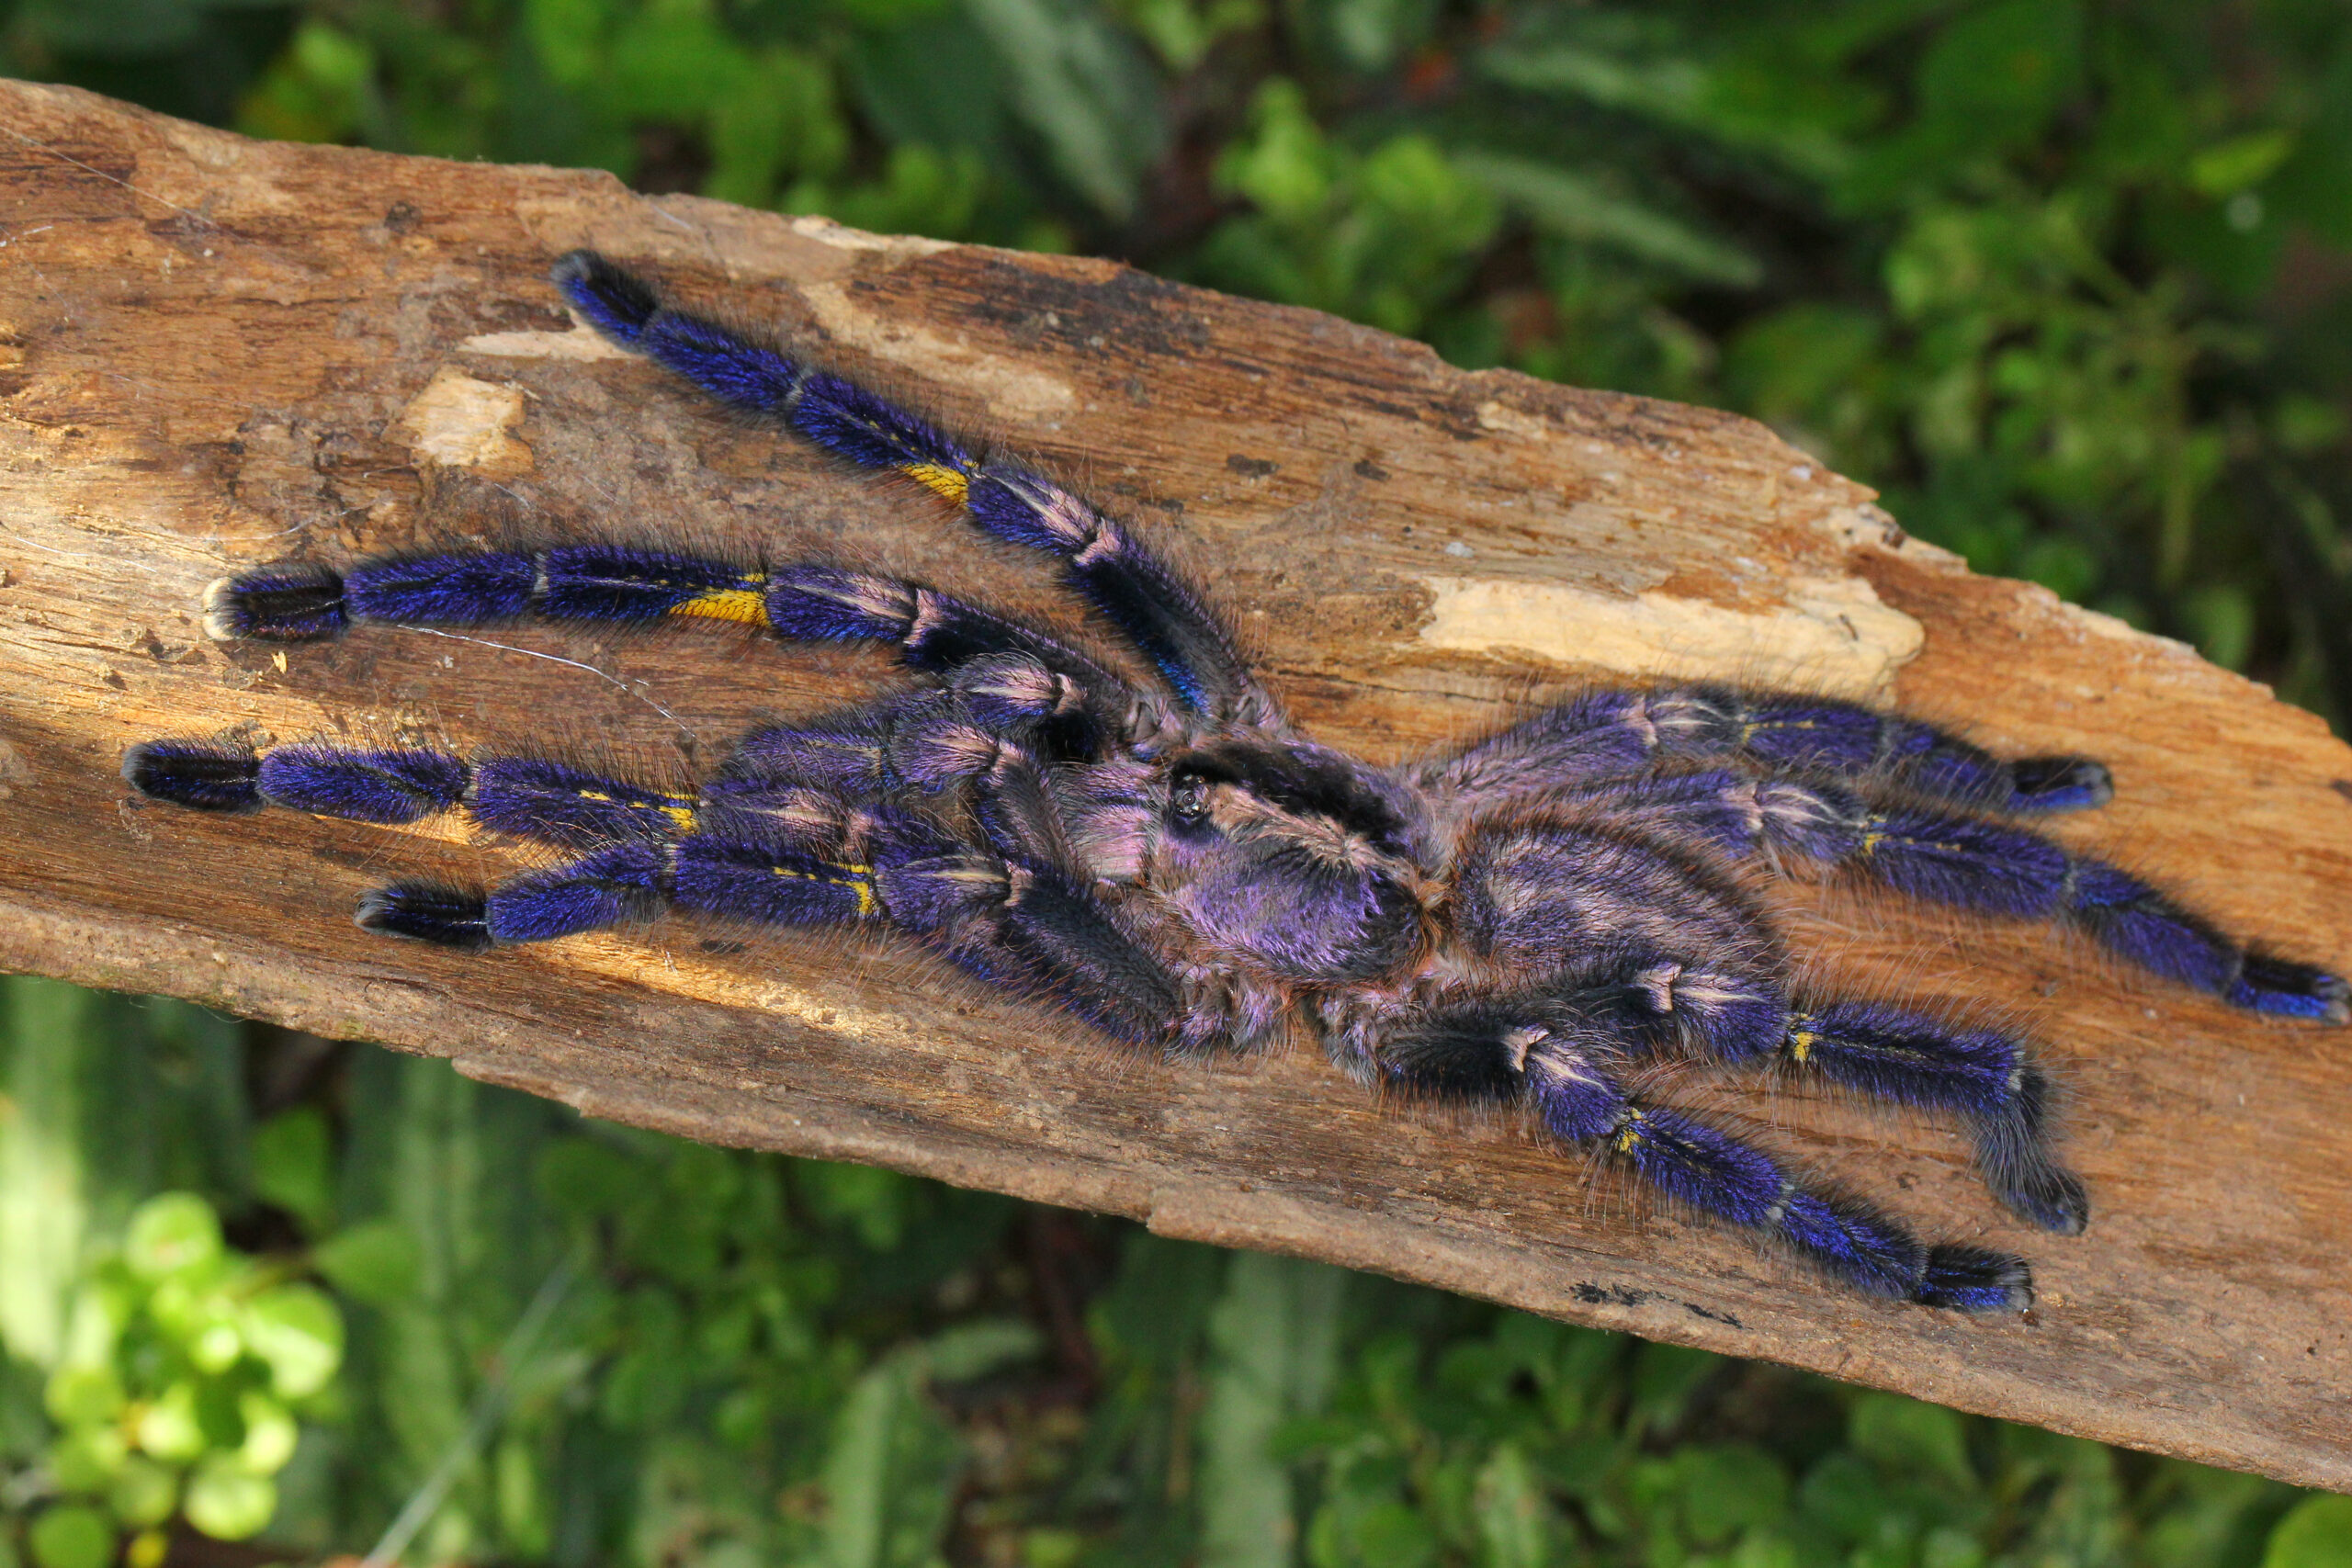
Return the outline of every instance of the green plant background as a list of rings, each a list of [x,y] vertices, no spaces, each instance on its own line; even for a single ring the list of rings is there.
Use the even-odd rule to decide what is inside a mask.
[[[1228,1254],[869,1170],[716,1151],[592,1123],[419,1061],[33,980],[0,980],[0,1568],[292,1562],[397,1545],[411,1562],[692,1565],[1255,1564],[2293,1568],[2352,1562],[2352,1504],[1284,1260]],[[948,238],[1114,254],[1169,276],[1336,312],[1430,341],[1449,360],[1744,409],[1872,485],[1914,533],[2199,648],[2343,724],[2352,705],[2352,12],[2336,0],[1754,0],[1751,4],[1371,0],[0,0],[0,71],[77,84],[254,134],[610,168],[633,183]]]

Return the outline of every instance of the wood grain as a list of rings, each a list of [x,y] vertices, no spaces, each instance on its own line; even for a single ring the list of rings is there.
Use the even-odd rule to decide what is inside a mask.
[[[734,423],[572,327],[542,279],[551,256],[588,243],[817,344],[831,360],[1041,457],[1163,537],[1230,608],[1293,708],[1322,737],[1388,760],[1462,739],[1578,679],[1693,671],[1841,689],[1953,722],[2000,748],[2093,750],[2115,766],[2119,801],[2058,832],[2157,873],[2235,929],[2339,968],[2352,963],[2352,755],[2314,718],[2191,655],[1906,540],[1860,489],[1734,415],[1448,368],[1421,348],[1325,317],[1190,291],[1108,264],[889,240],[688,198],[640,199],[606,176],[248,142],[67,90],[3,85],[0,110],[0,964],[450,1056],[469,1074],[703,1140],[864,1161],[1142,1220],[1161,1233],[1333,1260],[1637,1334],[1787,1362],[1973,1409],[2315,1484],[2352,1489],[2351,1038],[2257,1021],[2126,976],[2039,931],[1986,928],[1804,893],[1796,919],[1830,972],[1928,995],[1973,996],[2033,1029],[2073,1090],[2069,1145],[2098,1206],[2086,1237],[2046,1238],[1995,1213],[1949,1131],[1733,1083],[1704,1094],[1937,1234],[2028,1252],[2042,1290],[2030,1318],[1980,1322],[1840,1294],[1709,1224],[1647,1206],[1501,1119],[1408,1113],[1364,1100],[1309,1051],[1196,1066],[1125,1056],[886,942],[791,936],[747,946],[680,925],[473,961],[364,938],[347,919],[358,893],[397,869],[496,874],[504,852],[445,829],[390,833],[280,813],[214,821],[128,801],[115,772],[129,741],[246,725],[266,735],[556,736],[653,764],[684,766],[763,712],[808,710],[889,678],[873,659],[761,647],[711,627],[639,638],[536,626],[467,640],[380,630],[285,654],[203,639],[197,596],[224,569],[288,555],[328,560],[421,543],[637,532],[881,562],[1032,614],[1057,613],[1036,562],[982,549],[934,508]]]

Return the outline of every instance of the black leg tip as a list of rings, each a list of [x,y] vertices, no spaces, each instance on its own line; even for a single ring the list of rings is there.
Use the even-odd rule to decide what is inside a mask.
[[[355,915],[356,924],[371,932],[418,941],[469,953],[480,953],[492,945],[485,902],[481,894],[442,884],[417,881],[395,883],[365,894]]]
[[[259,808],[264,803],[258,788],[260,759],[252,748],[241,744],[203,740],[161,739],[134,744],[125,750],[120,766],[122,779],[141,795],[200,811],[241,814]]]
[[[330,569],[297,563],[281,563],[216,581],[208,587],[203,599],[203,623],[209,636],[219,641],[254,639],[283,642],[325,641],[342,634],[347,624],[343,579]]]
[[[2352,1021],[2352,986],[2345,978],[2308,964],[2249,953],[2228,994],[2233,1005],[2261,1012],[2337,1025]]]
[[[2063,1169],[2051,1166],[2005,1188],[1999,1195],[2008,1207],[2024,1218],[2058,1235],[2079,1235],[2086,1227],[2090,1209],[2086,1192],[2079,1178]]]
[[[660,296],[646,282],[592,250],[579,248],[561,257],[551,270],[551,279],[569,300],[595,329],[619,344],[633,344],[661,307]]]
[[[2030,1271],[2025,1261],[2008,1255],[1970,1247],[1948,1246],[1932,1248],[1913,1299],[1928,1306],[1979,1314],[2025,1312],[2034,1304]]]
[[[2012,792],[2010,810],[2031,813],[2056,813],[2096,808],[2111,801],[2115,791],[2109,769],[2095,760],[2077,757],[2025,758],[2011,764]]]

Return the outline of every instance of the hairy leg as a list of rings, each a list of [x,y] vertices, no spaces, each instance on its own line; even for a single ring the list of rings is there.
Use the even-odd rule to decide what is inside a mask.
[[[1546,710],[1429,771],[1430,786],[1481,802],[1550,794],[1585,781],[1645,773],[1665,761],[1740,761],[1759,769],[1794,769],[1902,789],[1926,798],[1969,808],[2018,814],[2075,810],[2102,805],[2113,793],[2106,768],[2078,756],[2004,760],[1933,726],[1848,703],[1704,685],[1645,691],[1595,691]]]
[[[403,825],[455,812],[494,832],[562,847],[587,848],[617,840],[665,836],[692,829],[701,804],[696,796],[651,789],[541,756],[493,755],[469,760],[447,750],[416,746],[350,747],[303,741],[260,751],[241,743],[165,738],[128,748],[121,767],[126,781],[146,796],[200,810],[244,813],[270,804],[317,815],[381,825]]]
[[[1835,865],[1929,902],[1995,917],[2050,919],[2077,929],[2139,967],[2254,1011],[2340,1024],[2352,1016],[2352,986],[2326,970],[2251,950],[2138,877],[2099,860],[2076,855],[2026,828],[1917,807],[1876,804],[1839,785],[1785,778],[1757,779],[1720,769],[1675,778],[1588,784],[1576,795],[1629,826],[1695,837],[1731,855],[1791,856]]]
[[[1807,1261],[1862,1292],[1969,1312],[2014,1311],[2031,1304],[2030,1273],[2021,1259],[1973,1247],[1924,1246],[1898,1223],[1858,1201],[1829,1194],[1801,1181],[1772,1156],[1720,1129],[1669,1107],[1644,1103],[1627,1094],[1614,1073],[1639,1043],[1629,1042],[1614,1011],[1532,998],[1496,998],[1439,1008],[1392,1030],[1376,1050],[1382,1077],[1403,1089],[1460,1099],[1523,1102],[1554,1136],[1595,1148],[1628,1166],[1660,1192],[1792,1249]]]
[[[207,591],[206,625],[220,640],[312,641],[336,637],[354,623],[469,625],[529,618],[642,626],[671,618],[719,620],[763,627],[791,641],[868,640],[888,643],[910,668],[948,674],[977,661],[1016,655],[1096,693],[1116,693],[1122,682],[1089,657],[1039,632],[917,583],[815,562],[758,570],[668,551],[594,544],[529,551],[470,551],[373,558],[341,570],[300,563],[273,563],[220,581]]]
[[[1015,464],[983,460],[927,422],[853,382],[814,368],[749,335],[668,306],[653,286],[591,251],[566,255],[555,268],[555,280],[582,316],[609,339],[639,352],[732,407],[778,421],[820,447],[865,467],[899,472],[967,508],[973,523],[994,537],[1057,556],[1068,585],[1121,631],[1193,710],[1252,722],[1273,715],[1273,705],[1241,660],[1227,631],[1195,592],[1126,530],[1059,486]]]

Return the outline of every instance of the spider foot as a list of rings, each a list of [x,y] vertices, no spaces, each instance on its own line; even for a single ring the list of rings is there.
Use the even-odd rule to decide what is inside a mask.
[[[2089,1210],[2087,1195],[2081,1180],[2035,1149],[2030,1157],[2004,1167],[1989,1164],[1985,1175],[1996,1196],[2017,1214],[2059,1235],[2079,1235],[2086,1226]]]
[[[1974,1314],[2027,1311],[2034,1304],[2030,1271],[2024,1260],[1987,1249],[1960,1246],[1945,1246],[1930,1248],[1923,1274],[1913,1292],[1913,1299],[1926,1305]]]
[[[645,283],[592,250],[580,249],[561,256],[551,271],[552,279],[564,295],[600,332],[621,343],[633,343],[661,306],[659,297]]]
[[[300,642],[333,639],[346,628],[343,576],[327,568],[283,561],[216,581],[208,587],[203,597],[203,623],[209,637],[220,641],[253,639],[285,642]]]
[[[2249,953],[2227,995],[2232,1004],[2266,1013],[2312,1020],[2340,1025],[2352,1019],[2352,987],[2345,978],[2310,965]]]
[[[123,780],[142,795],[192,809],[218,813],[243,813],[259,809],[265,802],[259,787],[260,758],[252,747],[239,743],[197,739],[165,739],[132,744],[124,752],[120,769]]]
[[[486,901],[480,893],[428,881],[401,881],[364,894],[354,918],[359,927],[375,933],[414,940],[470,953],[485,952],[492,944]]]
[[[2111,774],[2104,764],[2087,758],[2058,756],[2021,759],[2008,764],[2013,792],[2007,809],[2040,814],[2091,809],[2106,805],[2115,794]]]

